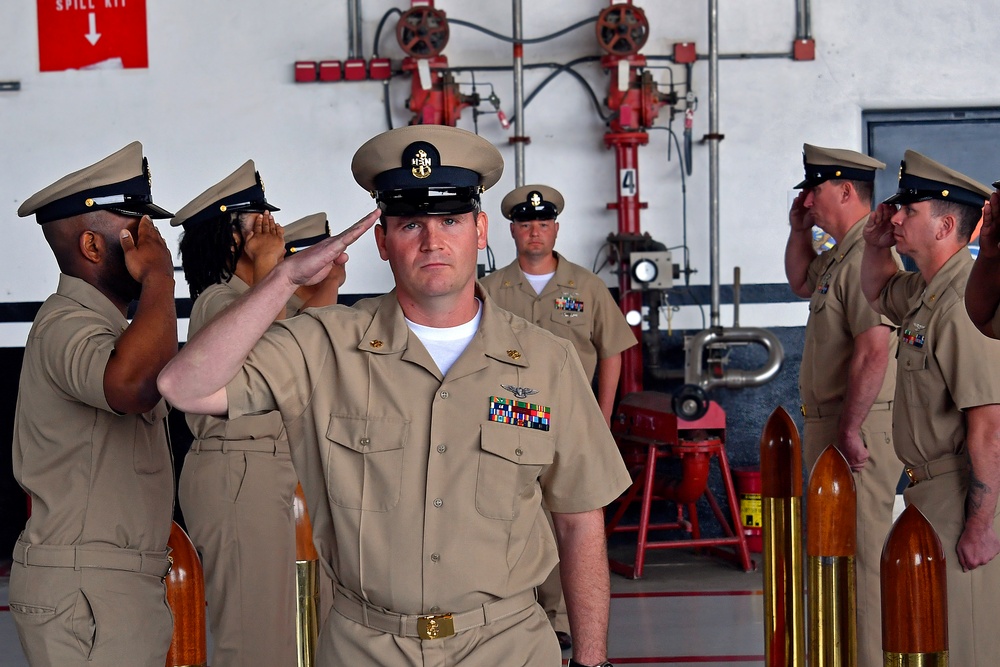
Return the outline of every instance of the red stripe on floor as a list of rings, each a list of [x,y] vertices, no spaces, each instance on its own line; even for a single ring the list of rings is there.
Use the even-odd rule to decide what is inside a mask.
[[[736,590],[732,591],[688,591],[648,592],[613,593],[611,598],[633,598],[656,597],[692,597],[715,596],[746,596],[750,595],[757,596],[763,594],[762,590]]]

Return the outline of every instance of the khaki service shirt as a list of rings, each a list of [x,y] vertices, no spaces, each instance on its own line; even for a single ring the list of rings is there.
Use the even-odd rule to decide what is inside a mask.
[[[897,456],[907,465],[917,465],[966,451],[966,421],[962,411],[975,406],[1000,403],[1000,341],[985,338],[972,323],[965,310],[964,295],[973,260],[967,249],[963,248],[948,260],[927,285],[917,272],[900,272],[890,280],[880,297],[881,308],[899,327],[898,375],[894,413],[894,440]]]
[[[141,415],[121,415],[113,412],[106,399],[103,386],[105,369],[119,337],[129,324],[124,316],[101,292],[83,280],[60,274],[57,291],[45,301],[34,320],[26,343],[18,393],[13,441],[13,466],[15,478],[31,497],[33,508],[22,537],[29,544],[110,546],[145,551],[165,551],[172,522],[174,482],[171,453],[165,429],[166,404],[161,400],[152,411]]]
[[[371,604],[403,614],[459,612],[526,591],[542,583],[557,561],[556,544],[541,507],[568,514],[605,507],[630,485],[629,476],[571,345],[497,307],[483,292],[481,327],[444,379],[427,351],[407,326],[394,292],[353,305],[308,309],[303,315],[274,324],[253,349],[242,370],[227,386],[230,417],[279,409],[288,430],[293,460],[306,494],[319,555],[342,586]],[[511,412],[524,415],[520,424],[512,423]]]
[[[503,308],[572,343],[578,354],[588,378],[593,379],[599,360],[613,356],[637,344],[637,340],[604,282],[592,272],[567,260],[556,253],[558,262],[556,272],[541,294],[537,294],[520,267],[517,260],[482,280],[482,284],[487,293]]]
[[[812,293],[799,378],[800,395],[803,403],[810,406],[827,404],[842,401],[847,391],[850,364],[856,336],[873,327],[881,325],[893,326],[889,319],[875,312],[868,303],[861,289],[860,268],[865,245],[862,236],[864,219],[853,226],[839,243],[813,260],[808,268],[807,283]],[[892,401],[896,382],[896,338],[890,338],[890,358],[882,385],[874,402],[881,403]],[[899,258],[895,257],[898,265],[902,268]]]
[[[210,439],[227,440],[266,439],[284,441],[288,439],[280,415],[277,411],[265,414],[248,416],[230,420],[204,415],[186,414],[186,421],[195,439],[202,440]],[[213,285],[204,290],[197,298],[192,308],[189,327],[189,336],[194,334],[241,295],[249,290],[249,286],[234,274],[227,282]]]

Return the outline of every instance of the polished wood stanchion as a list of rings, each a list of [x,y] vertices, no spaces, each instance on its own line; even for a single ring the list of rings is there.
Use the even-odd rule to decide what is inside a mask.
[[[195,547],[183,529],[174,521],[168,541],[172,566],[165,581],[168,602],[174,617],[173,634],[166,661],[166,667],[206,667],[207,661],[205,612],[206,608],[203,570]]]
[[[801,445],[796,427],[787,412],[779,406],[770,416],[762,434],[760,444],[763,527],[765,662],[766,667],[805,667],[805,654],[802,545],[802,470]]]
[[[313,542],[312,528],[301,484],[297,484],[293,505],[296,525],[296,623],[297,667],[312,667],[315,663],[315,654],[318,637],[319,623],[319,579],[318,564],[319,558]]]
[[[910,505],[902,513],[888,534],[881,558],[882,638],[885,667],[948,667],[948,629],[946,564],[941,542],[930,523],[915,506]]]
[[[830,445],[824,450],[811,471],[806,498],[807,512],[807,529],[809,657],[811,667],[854,667],[857,663],[856,579],[855,561],[856,545],[857,504],[855,483],[848,462],[834,446]]]

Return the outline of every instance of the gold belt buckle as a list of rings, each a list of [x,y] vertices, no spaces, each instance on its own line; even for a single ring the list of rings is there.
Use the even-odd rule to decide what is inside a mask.
[[[454,623],[452,614],[447,614],[431,615],[418,617],[417,622],[417,630],[419,637],[423,640],[430,640],[448,637],[455,634]]]
[[[803,417],[807,416],[807,412],[806,405],[804,404],[800,404],[800,412]]]
[[[909,479],[911,484],[916,484],[920,481],[915,478],[914,469],[910,467],[906,467],[904,470],[906,475]]]

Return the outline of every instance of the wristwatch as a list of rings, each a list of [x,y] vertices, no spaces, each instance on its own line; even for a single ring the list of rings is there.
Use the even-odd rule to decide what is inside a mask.
[[[569,660],[568,667],[589,667],[572,659]],[[591,667],[613,667],[612,663],[606,660]]]

